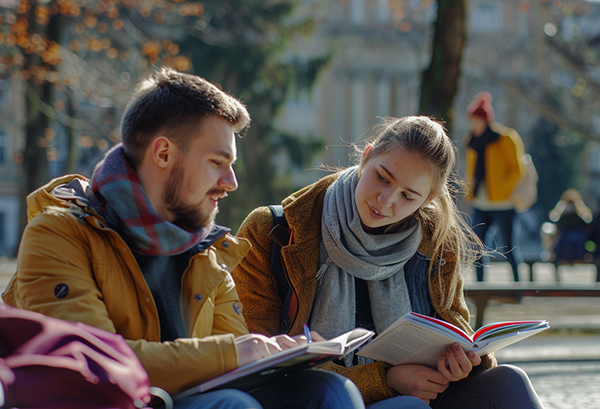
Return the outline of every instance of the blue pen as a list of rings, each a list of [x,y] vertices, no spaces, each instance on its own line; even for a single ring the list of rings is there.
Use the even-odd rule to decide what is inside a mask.
[[[303,329],[305,337],[306,337],[307,343],[313,343],[312,338],[311,336],[309,326],[308,328],[307,324],[303,324]]]

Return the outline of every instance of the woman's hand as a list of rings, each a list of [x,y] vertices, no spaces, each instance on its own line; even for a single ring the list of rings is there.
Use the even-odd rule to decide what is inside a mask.
[[[470,373],[473,368],[481,363],[481,357],[471,351],[466,353],[458,343],[451,344],[440,354],[438,361],[438,370],[448,381],[453,382],[466,378]]]
[[[387,373],[387,385],[401,395],[413,396],[418,398],[429,404],[431,400],[435,399],[439,393],[444,392],[448,386],[450,382],[447,378],[438,371],[422,365],[399,365],[389,369]]]

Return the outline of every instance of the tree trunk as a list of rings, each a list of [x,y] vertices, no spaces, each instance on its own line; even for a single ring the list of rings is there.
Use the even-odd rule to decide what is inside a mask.
[[[434,33],[431,62],[427,70],[423,72],[421,86],[421,95],[419,113],[425,115],[433,116],[437,119],[445,121],[448,130],[452,130],[452,105],[458,89],[462,55],[466,40],[466,0],[438,0],[438,9],[437,16],[434,26]]]
[[[73,174],[76,170],[76,162],[78,157],[75,136],[76,133],[73,124],[70,122],[64,125],[64,128],[66,136],[66,146],[67,150],[65,168],[66,174]],[[75,100],[70,89],[66,87],[65,91],[66,103],[66,114],[70,121],[74,120],[76,115],[75,108]]]
[[[52,108],[54,85],[41,78],[32,75],[38,67],[47,66],[39,55],[35,53],[28,54],[24,52],[24,71],[31,75],[25,82],[25,113],[26,117],[25,140],[22,165],[24,178],[24,182],[21,186],[21,203],[20,232],[22,232],[27,222],[26,213],[26,196],[30,193],[44,184],[48,181],[48,169],[47,148],[48,142],[45,133],[51,124],[50,112]],[[50,19],[47,25],[41,25],[36,22],[35,8],[31,7],[28,18],[31,32],[46,34],[45,39],[59,43],[63,25],[61,12],[54,14]]]

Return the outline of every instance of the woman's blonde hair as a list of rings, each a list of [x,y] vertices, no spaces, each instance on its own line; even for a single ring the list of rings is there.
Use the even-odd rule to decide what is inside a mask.
[[[455,253],[457,260],[457,270],[459,274],[465,271],[482,255],[484,246],[465,221],[454,200],[455,195],[466,191],[464,182],[454,170],[456,148],[442,124],[427,116],[409,116],[400,118],[384,118],[383,123],[373,128],[367,138],[364,150],[355,145],[356,154],[361,156],[358,171],[359,178],[368,161],[395,148],[401,149],[421,156],[429,166],[432,180],[432,192],[436,196],[417,210],[413,216],[418,219],[426,232],[431,232],[434,248],[429,269],[429,277],[430,283],[434,278],[432,274],[436,263],[441,263],[443,253],[448,252]],[[443,291],[447,294],[453,294],[457,284],[458,274],[453,274],[450,291]],[[445,307],[449,307],[453,300],[449,297],[441,301]],[[437,278],[443,287],[444,281],[439,274]]]

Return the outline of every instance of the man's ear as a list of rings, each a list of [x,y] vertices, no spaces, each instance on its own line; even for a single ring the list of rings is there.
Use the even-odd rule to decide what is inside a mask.
[[[153,139],[151,143],[150,150],[151,159],[158,167],[163,168],[168,168],[171,162],[175,161],[175,144],[166,137],[164,136],[160,136]]]

